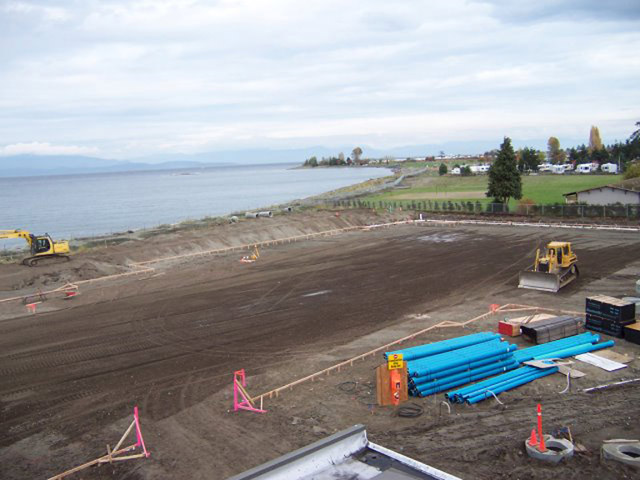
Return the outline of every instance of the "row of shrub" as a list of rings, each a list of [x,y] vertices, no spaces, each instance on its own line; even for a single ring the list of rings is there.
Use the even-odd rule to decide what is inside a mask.
[[[430,201],[420,201],[392,202],[352,199],[333,202],[334,207],[359,208],[374,208],[387,210],[401,208],[417,211],[430,212],[451,212],[470,213],[513,214],[531,216],[576,217],[601,218],[613,217],[617,218],[640,219],[640,205],[611,205],[605,206],[593,205],[543,204],[537,204],[522,202],[514,208],[506,204],[494,203],[483,204],[478,201],[474,202]]]

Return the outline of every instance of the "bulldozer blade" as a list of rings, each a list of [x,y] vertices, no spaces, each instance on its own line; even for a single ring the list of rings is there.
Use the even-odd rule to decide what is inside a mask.
[[[519,283],[518,287],[521,288],[552,292],[556,292],[568,282],[563,282],[561,286],[560,275],[544,272],[528,271],[520,272]]]

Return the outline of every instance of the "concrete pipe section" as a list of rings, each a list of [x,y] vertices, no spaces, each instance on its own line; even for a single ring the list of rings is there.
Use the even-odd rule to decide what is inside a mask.
[[[529,440],[525,441],[525,445],[528,455],[532,458],[552,463],[558,463],[564,459],[572,457],[574,453],[574,445],[568,440],[555,438],[550,435],[544,435],[546,451],[542,452],[539,451],[537,446],[533,446],[529,445]]]
[[[604,444],[602,445],[602,457],[607,460],[614,460],[640,469],[640,443],[635,443]]]

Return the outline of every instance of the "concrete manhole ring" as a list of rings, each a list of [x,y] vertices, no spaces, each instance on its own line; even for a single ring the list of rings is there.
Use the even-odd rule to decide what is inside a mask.
[[[544,439],[547,451],[543,452],[540,452],[537,446],[530,446],[528,440],[524,442],[528,455],[533,458],[552,463],[557,463],[563,460],[563,459],[572,457],[574,453],[574,445],[568,440],[555,438],[550,435],[544,435]]]
[[[635,467],[640,468],[640,443],[626,444],[604,444],[602,447],[602,456],[606,459],[618,461]]]

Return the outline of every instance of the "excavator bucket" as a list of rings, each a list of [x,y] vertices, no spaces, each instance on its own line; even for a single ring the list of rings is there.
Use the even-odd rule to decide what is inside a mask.
[[[519,282],[519,288],[524,288],[552,292],[557,292],[561,287],[561,276],[557,274],[542,272],[538,272],[530,270],[528,271],[524,271],[520,273]]]

